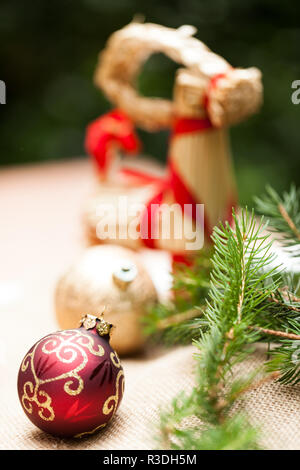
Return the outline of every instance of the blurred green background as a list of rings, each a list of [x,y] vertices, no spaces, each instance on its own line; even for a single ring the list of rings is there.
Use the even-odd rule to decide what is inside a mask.
[[[300,77],[300,43],[299,8],[296,2],[272,0],[249,0],[245,3],[238,0],[141,0],[72,0],[33,1],[0,0],[0,79],[7,83],[7,104],[0,106],[0,164],[4,165],[72,158],[84,154],[83,144],[85,128],[88,122],[109,109],[110,105],[94,86],[92,78],[98,54],[111,33],[128,23],[136,13],[143,14],[147,21],[160,23],[174,28],[184,24],[194,24],[198,29],[197,36],[216,52],[224,56],[232,65],[245,67],[254,65],[262,69],[264,85],[264,106],[260,113],[231,130],[232,144],[241,202],[250,201],[253,194],[261,193],[267,181],[280,191],[292,181],[300,185],[299,157],[300,139],[300,106],[291,103],[292,82]],[[139,80],[140,91],[146,95],[171,96],[176,65],[160,54],[154,56],[146,63]],[[166,157],[167,133],[149,134],[142,132],[145,152],[163,161]]]

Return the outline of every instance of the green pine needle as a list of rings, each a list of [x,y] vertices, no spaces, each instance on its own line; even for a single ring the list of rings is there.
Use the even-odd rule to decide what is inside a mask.
[[[199,350],[196,356],[197,371],[196,376],[197,383],[192,393],[188,396],[181,395],[174,400],[170,411],[161,416],[161,436],[163,445],[180,449],[230,448],[234,449],[257,448],[256,433],[250,426],[241,427],[242,419],[239,415],[230,419],[228,417],[236,401],[253,380],[253,375],[243,380],[232,380],[232,367],[241,362],[253,351],[247,346],[259,339],[260,333],[250,328],[255,322],[264,307],[264,303],[279,287],[272,279],[277,269],[270,266],[274,260],[268,235],[263,235],[264,226],[262,222],[257,225],[254,214],[244,210],[239,218],[233,212],[234,224],[233,228],[227,224],[215,228],[213,234],[214,250],[209,294],[206,307],[202,312],[206,330],[200,329],[200,339],[193,342]],[[200,420],[201,426],[189,428],[182,427],[183,418],[193,416]]]
[[[204,252],[199,254],[197,264],[192,268],[183,268],[174,278],[175,299],[170,305],[158,305],[146,319],[146,330],[150,335],[170,344],[193,341],[198,350],[196,356],[196,385],[189,395],[181,393],[173,401],[170,408],[161,413],[160,442],[162,447],[176,449],[257,449],[258,431],[251,427],[246,418],[234,412],[234,405],[253,384],[257,371],[243,378],[233,379],[233,369],[252,353],[251,344],[257,341],[275,342],[280,346],[269,348],[269,360],[264,371],[277,373],[282,384],[296,384],[300,382],[300,283],[296,276],[274,267],[274,257],[269,232],[274,232],[286,248],[293,249],[293,256],[300,256],[300,191],[292,186],[281,198],[272,188],[268,188],[265,197],[256,200],[257,212],[265,216],[266,223],[256,220],[253,211],[243,210],[239,217],[233,213],[234,224],[232,228],[227,224],[215,228],[212,237],[214,248],[213,255]],[[195,424],[187,426],[186,422]]]
[[[269,219],[271,229],[280,236],[280,239],[283,244],[288,247],[294,247],[294,252],[295,256],[300,256],[300,189],[296,189],[295,185],[291,185],[289,192],[284,192],[282,197],[271,187],[267,185],[266,194],[261,198],[255,198],[256,208],[258,214],[262,214]]]

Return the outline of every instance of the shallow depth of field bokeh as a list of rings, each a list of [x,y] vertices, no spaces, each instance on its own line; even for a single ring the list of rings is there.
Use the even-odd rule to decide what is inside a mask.
[[[300,185],[299,138],[300,107],[291,103],[292,82],[300,77],[300,29],[296,2],[273,0],[249,0],[245,3],[238,0],[76,0],[59,0],[31,2],[12,0],[2,0],[0,6],[0,79],[5,81],[7,86],[7,104],[0,107],[0,165],[5,165],[65,159],[84,155],[83,143],[86,124],[111,107],[93,83],[92,78],[98,53],[111,33],[128,23],[136,13],[144,14],[146,20],[175,28],[183,24],[194,24],[198,29],[197,37],[205,42],[211,49],[225,57],[232,65],[246,67],[255,65],[263,71],[264,105],[260,113],[231,130],[232,145],[241,201],[251,201],[252,195],[262,191],[266,183],[270,183],[280,191],[292,181]],[[139,77],[139,86],[142,94],[171,97],[176,64],[159,54],[150,58]],[[148,134],[142,131],[145,152],[162,161],[166,159],[167,133]]]

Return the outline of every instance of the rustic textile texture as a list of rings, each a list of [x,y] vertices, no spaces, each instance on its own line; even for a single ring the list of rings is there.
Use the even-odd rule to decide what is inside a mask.
[[[0,449],[157,449],[155,437],[160,407],[165,407],[180,390],[189,391],[193,385],[193,346],[181,347],[168,350],[150,348],[141,355],[123,360],[126,382],[124,399],[118,412],[111,424],[102,432],[81,440],[54,438],[40,431],[29,422],[22,410],[17,397],[16,381],[19,365],[25,353],[33,343],[45,335],[58,329],[53,310],[53,293],[57,279],[83,248],[80,223],[80,215],[84,201],[91,189],[92,172],[88,162],[81,160],[65,163],[40,165],[13,169],[5,169],[0,172],[1,226],[0,235],[0,306],[2,325],[0,332]],[[300,449],[300,387],[284,387],[273,382],[248,393],[238,407],[246,412],[252,422],[261,428],[261,446],[271,449]],[[149,254],[145,251],[143,255],[145,262],[157,285],[163,290],[168,284],[169,259],[164,253]],[[265,350],[260,346],[252,357],[243,364],[240,373],[246,373],[263,362]]]

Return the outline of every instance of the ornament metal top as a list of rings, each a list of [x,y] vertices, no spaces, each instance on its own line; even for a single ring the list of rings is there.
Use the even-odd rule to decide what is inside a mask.
[[[103,315],[104,309],[99,317],[89,314],[84,315],[81,319],[80,322],[80,326],[82,326],[87,330],[92,329],[96,326],[96,330],[100,336],[105,336],[110,334],[110,331],[113,326],[113,325],[106,321],[104,319],[101,315]]]

